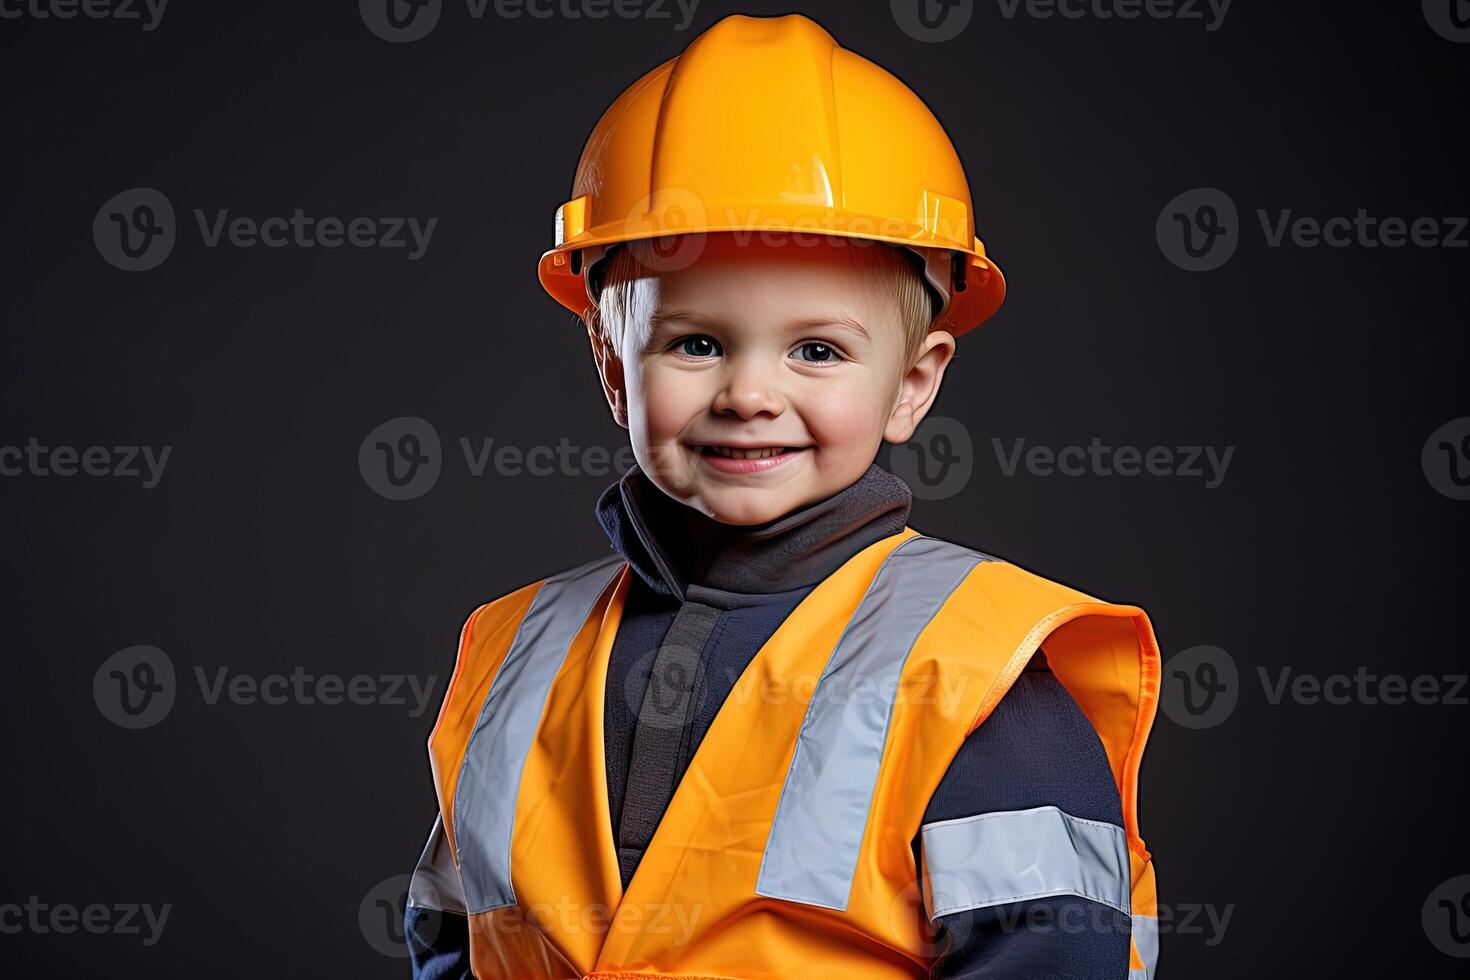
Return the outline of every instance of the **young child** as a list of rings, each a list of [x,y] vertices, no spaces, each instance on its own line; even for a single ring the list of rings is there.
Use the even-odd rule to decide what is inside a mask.
[[[972,232],[970,191],[948,137],[912,91],[802,16],[725,18],[625,91],[592,132],[539,274],[549,292],[584,318],[605,395],[638,460],[596,503],[614,553],[531,583],[476,610],[463,628],[455,674],[428,745],[441,810],[411,883],[405,924],[416,977],[629,978],[1152,978],[1156,954],[1154,872],[1135,814],[1139,763],[1158,697],[1158,651],[1143,611],[1099,601],[992,557],[909,528],[910,488],[873,462],[882,442],[905,443],[932,405],[957,342],[999,306],[1005,284]]]

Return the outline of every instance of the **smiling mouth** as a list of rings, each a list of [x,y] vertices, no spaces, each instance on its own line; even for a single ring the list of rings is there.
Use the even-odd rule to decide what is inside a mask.
[[[694,447],[701,453],[707,455],[715,455],[735,459],[753,459],[766,458],[800,450],[806,447],[771,447],[743,448],[709,445],[701,445]]]

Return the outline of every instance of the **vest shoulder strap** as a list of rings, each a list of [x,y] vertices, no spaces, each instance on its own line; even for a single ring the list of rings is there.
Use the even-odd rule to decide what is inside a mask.
[[[1132,845],[1142,850],[1142,841],[1137,839],[1135,793],[1142,752],[1157,709],[1161,670],[1158,644],[1146,613],[1137,606],[1101,600],[1005,561],[982,565],[975,573],[977,589],[970,597],[986,607],[970,612],[1018,640],[1004,683],[997,684],[971,724],[971,731],[985,719],[1038,648],[1044,649],[1052,672],[1074,698],[1100,735],[1121,792]]]
[[[471,739],[482,738],[505,753],[507,765],[523,758],[539,717],[541,701],[533,697],[497,698],[512,677],[522,692],[533,686],[548,689],[561,662],[546,654],[565,650],[584,623],[587,614],[626,563],[619,554],[611,554],[533,582],[473,610],[462,628],[454,672],[427,743],[447,839],[462,860],[455,834],[455,816],[466,803],[459,799],[460,778]],[[509,825],[504,831],[508,848]]]
[[[1009,648],[1009,659],[979,706],[969,728],[970,733],[988,717],[1038,648],[1044,649],[1052,672],[1073,697],[1096,731],[1106,751],[1122,800],[1133,933],[1130,954],[1130,980],[1152,978],[1157,956],[1157,893],[1152,857],[1141,834],[1137,803],[1140,763],[1158,705],[1161,672],[1159,646],[1147,614],[1137,606],[1104,601],[1010,563],[999,560],[978,564],[964,583],[963,602],[947,606],[945,612],[999,655]]]

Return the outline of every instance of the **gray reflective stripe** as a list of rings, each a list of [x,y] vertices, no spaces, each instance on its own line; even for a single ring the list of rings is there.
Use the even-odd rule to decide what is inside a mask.
[[[922,882],[925,904],[932,918],[960,911],[1060,895],[1075,895],[1130,913],[1131,874],[1123,828],[1113,824],[1077,818],[1051,805],[1024,810],[999,812],[930,823],[920,828],[924,871]]]
[[[521,774],[542,716],[548,693],[573,641],[602,592],[625,561],[615,553],[547,579],[535,595],[496,674],[468,742],[454,800],[455,838],[467,907],[473,914],[515,904],[510,861],[512,833]]]
[[[1132,936],[1134,944],[1146,969],[1131,971],[1129,980],[1153,980],[1156,969],[1159,948],[1158,931],[1158,921],[1156,917],[1137,915],[1132,917]]]
[[[407,898],[409,906],[465,914],[464,892],[443,827],[441,815],[437,814],[428,840],[412,876]]]
[[[980,562],[996,560],[956,544],[919,535],[905,541],[888,555],[841,635],[817,683],[805,715],[767,839],[755,891],[764,896],[840,910],[847,907],[888,730],[898,680],[913,644],[954,590]]]

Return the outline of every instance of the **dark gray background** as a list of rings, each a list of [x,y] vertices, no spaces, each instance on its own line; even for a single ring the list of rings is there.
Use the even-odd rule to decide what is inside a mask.
[[[0,809],[0,902],[172,904],[161,942],[145,949],[137,935],[0,934],[4,973],[17,976],[406,976],[406,962],[375,951],[359,926],[358,905],[381,880],[411,870],[434,810],[424,746],[463,619],[476,604],[604,551],[591,506],[612,475],[470,476],[457,442],[619,447],[626,439],[607,414],[582,334],[533,275],[587,132],[615,94],[726,13],[786,13],[794,3],[704,1],[686,32],[664,19],[473,19],[453,0],[424,40],[393,45],[369,32],[354,4],[172,2],[155,31],[117,20],[0,19],[3,188],[4,444],[173,446],[158,487],[120,478],[5,476],[7,559],[14,577],[3,662],[7,802]],[[1419,461],[1430,433],[1469,412],[1464,383],[1466,249],[1266,246],[1255,209],[1306,215],[1467,215],[1463,131],[1470,48],[1431,31],[1419,4],[1234,3],[1219,31],[1199,21],[1005,18],[990,0],[955,40],[927,44],[900,31],[885,2],[799,4],[799,9],[918,90],[953,135],[973,183],[979,231],[1010,281],[1010,298],[994,321],[963,339],[934,414],[961,420],[975,442],[974,476],[958,495],[915,502],[914,527],[998,554],[1096,595],[1146,606],[1168,656],[1206,643],[1227,650],[1240,670],[1237,711],[1217,727],[1191,731],[1160,714],[1146,759],[1141,812],[1165,904],[1180,911],[1163,938],[1160,976],[1463,975],[1464,962],[1436,950],[1420,918],[1432,890],[1470,868],[1460,807],[1467,706],[1269,704],[1256,671],[1464,673],[1461,549],[1468,505],[1437,492]],[[204,247],[191,211],[309,215],[438,217],[427,255],[409,262],[403,250]],[[1002,475],[990,443],[1024,437],[1033,443],[1236,447],[1226,480]],[[439,675],[432,707],[205,704],[193,670]],[[176,706],[158,726],[129,732],[107,721],[92,698],[93,674],[110,654],[141,643],[166,651],[180,675]],[[444,443],[442,477],[423,497],[396,503],[373,493],[357,466],[359,443],[378,424],[404,414],[430,420]],[[103,202],[134,186],[159,188],[178,212],[179,242],[158,269],[128,274],[102,260],[90,229]],[[1153,229],[1166,202],[1195,187],[1220,187],[1240,209],[1240,247],[1218,271],[1187,273],[1165,259]],[[1232,918],[1213,945],[1203,907]]]

